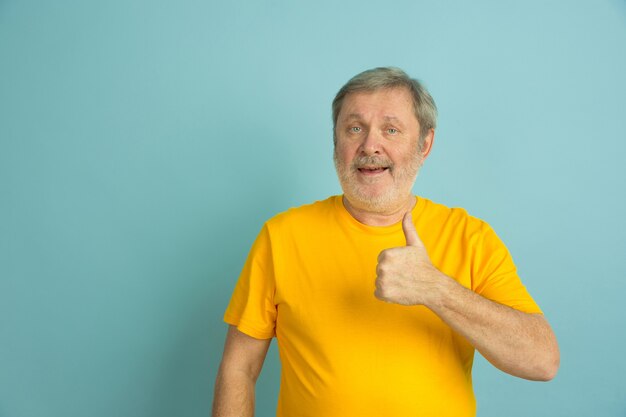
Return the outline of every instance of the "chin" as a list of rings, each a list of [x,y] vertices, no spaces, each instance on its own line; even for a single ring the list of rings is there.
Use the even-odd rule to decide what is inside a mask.
[[[412,188],[418,172],[420,160],[414,161],[414,165],[409,169],[401,170],[391,179],[385,178],[384,180],[378,179],[366,182],[356,176],[353,171],[346,169],[335,157],[335,163],[339,181],[345,196],[352,205],[366,211],[373,213],[384,213],[396,210],[401,206],[406,203],[408,198],[412,196]]]
[[[370,212],[377,213],[384,213],[394,209],[405,203],[407,198],[410,194],[410,190],[407,192],[400,192],[397,190],[389,190],[385,192],[365,192],[365,190],[348,190],[344,189],[344,194],[352,205]]]

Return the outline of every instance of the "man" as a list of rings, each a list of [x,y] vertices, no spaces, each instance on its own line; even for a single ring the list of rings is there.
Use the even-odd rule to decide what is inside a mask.
[[[555,335],[520,280],[508,251],[489,226],[460,209],[451,209],[411,194],[418,170],[432,149],[436,119],[436,105],[421,84],[396,68],[378,68],[356,75],[338,93],[333,103],[335,165],[344,194],[282,213],[267,222],[253,246],[224,317],[230,325],[215,390],[213,416],[252,416],[254,411],[254,387],[272,337],[277,337],[282,370],[277,416],[303,416],[474,416],[476,409],[471,376],[474,348],[501,371],[530,380],[551,380],[559,367],[559,353]]]

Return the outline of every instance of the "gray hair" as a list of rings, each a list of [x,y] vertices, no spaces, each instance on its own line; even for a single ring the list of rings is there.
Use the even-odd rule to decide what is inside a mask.
[[[401,88],[406,88],[411,94],[414,106],[414,112],[420,126],[419,148],[421,150],[425,138],[429,131],[436,127],[437,109],[434,100],[428,91],[418,80],[410,78],[403,70],[395,67],[380,67],[367,70],[351,78],[339,91],[335,97],[332,104],[333,130],[333,137],[336,144],[336,139],[335,130],[339,113],[341,109],[344,99],[348,94],[356,92],[371,92],[382,89]]]

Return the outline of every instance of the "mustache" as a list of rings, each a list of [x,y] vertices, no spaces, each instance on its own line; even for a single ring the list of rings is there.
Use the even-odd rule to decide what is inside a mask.
[[[354,159],[351,164],[353,169],[357,169],[365,167],[375,166],[380,167],[386,167],[392,169],[394,165],[392,161],[387,158],[379,156],[361,156]]]

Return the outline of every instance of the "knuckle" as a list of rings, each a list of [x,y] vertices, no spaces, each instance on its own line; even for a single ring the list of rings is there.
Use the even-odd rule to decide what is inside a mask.
[[[382,301],[386,301],[388,300],[387,295],[384,290],[380,289],[376,289],[376,290],[374,293],[375,297],[380,300]]]
[[[376,281],[375,279],[375,286],[376,290],[379,290],[380,289],[382,285],[380,277],[377,277]]]
[[[375,284],[377,289],[381,289],[384,288],[385,285],[384,278],[383,276],[379,275],[376,280]]]
[[[382,289],[378,289],[375,291],[375,295],[379,300],[386,301],[388,300],[387,293]]]

